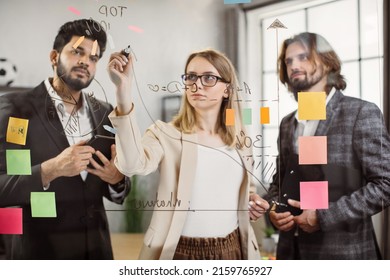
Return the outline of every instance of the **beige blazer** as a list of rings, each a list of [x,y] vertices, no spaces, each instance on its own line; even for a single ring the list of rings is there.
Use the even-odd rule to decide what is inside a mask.
[[[127,176],[138,175],[146,175],[159,169],[160,175],[157,198],[160,201],[180,200],[180,204],[176,202],[176,206],[164,207],[164,211],[154,211],[152,217],[150,225],[145,234],[143,247],[140,253],[139,259],[172,259],[178,243],[190,206],[192,182],[194,181],[195,168],[197,160],[197,134],[186,134],[179,131],[171,124],[158,121],[148,128],[142,137],[136,121],[134,109],[129,115],[117,117],[114,110],[109,116],[113,127],[117,130],[116,141],[117,155],[115,161],[118,170]],[[244,259],[260,259],[258,246],[249,218],[248,211],[238,211],[238,220],[241,242]],[[248,210],[250,184],[250,174],[246,171],[239,192],[239,210]],[[251,167],[245,166],[247,160],[241,160],[240,164],[246,170],[251,170]],[[241,159],[251,151],[244,151],[238,150]]]

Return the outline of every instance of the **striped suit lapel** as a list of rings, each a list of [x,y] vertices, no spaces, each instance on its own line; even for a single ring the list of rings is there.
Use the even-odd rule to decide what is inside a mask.
[[[329,102],[326,107],[326,120],[323,120],[319,122],[317,129],[315,133],[315,136],[323,136],[327,135],[328,131],[331,126],[333,119],[334,119],[335,111],[339,103],[343,97],[344,96],[340,91],[336,91],[336,92],[332,98]]]

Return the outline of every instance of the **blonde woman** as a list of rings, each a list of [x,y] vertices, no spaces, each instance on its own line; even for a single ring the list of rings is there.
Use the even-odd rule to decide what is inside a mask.
[[[117,88],[117,108],[108,116],[117,131],[116,137],[117,155],[115,162],[118,169],[127,176],[148,174],[159,168],[160,176],[157,198],[160,201],[169,201],[172,196],[181,202],[168,209],[172,211],[154,211],[150,225],[145,235],[143,247],[140,254],[140,259],[256,259],[260,257],[257,243],[249,219],[257,220],[269,207],[268,203],[253,192],[250,186],[251,178],[250,169],[241,158],[251,152],[244,149],[236,149],[236,137],[242,129],[239,104],[234,101],[237,97],[237,78],[234,68],[228,58],[220,52],[210,49],[190,54],[188,58],[182,78],[186,87],[179,114],[169,123],[157,121],[141,136],[136,119],[131,90],[132,69],[132,59],[118,53],[112,54],[108,67],[109,76]],[[235,125],[229,127],[225,123],[225,115],[228,108],[235,109]]]

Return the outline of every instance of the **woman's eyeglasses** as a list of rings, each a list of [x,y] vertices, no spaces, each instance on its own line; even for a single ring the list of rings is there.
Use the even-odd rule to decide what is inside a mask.
[[[201,75],[191,74],[184,74],[181,76],[184,84],[188,86],[195,84],[197,81],[199,77],[202,85],[206,87],[212,87],[216,85],[219,80],[222,82],[227,83],[223,78],[214,75],[208,74]]]

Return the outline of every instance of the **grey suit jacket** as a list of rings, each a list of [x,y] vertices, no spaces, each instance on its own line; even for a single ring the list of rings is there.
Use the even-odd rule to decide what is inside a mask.
[[[375,259],[379,257],[371,216],[379,212],[390,205],[390,139],[386,129],[381,111],[375,104],[351,97],[345,96],[338,90],[328,104],[326,110],[326,120],[320,121],[315,136],[327,136],[328,164],[324,165],[315,165],[303,167],[291,162],[294,157],[294,133],[297,123],[294,112],[285,117],[281,122],[279,135],[280,147],[278,161],[278,169],[270,188],[268,197],[277,198],[279,189],[279,174],[282,188],[288,188],[300,181],[319,180],[329,181],[329,209],[317,210],[321,230],[311,234],[306,233],[299,229],[297,239],[297,246],[302,259]],[[294,230],[287,232],[281,232],[277,252],[277,259],[294,259]]]

